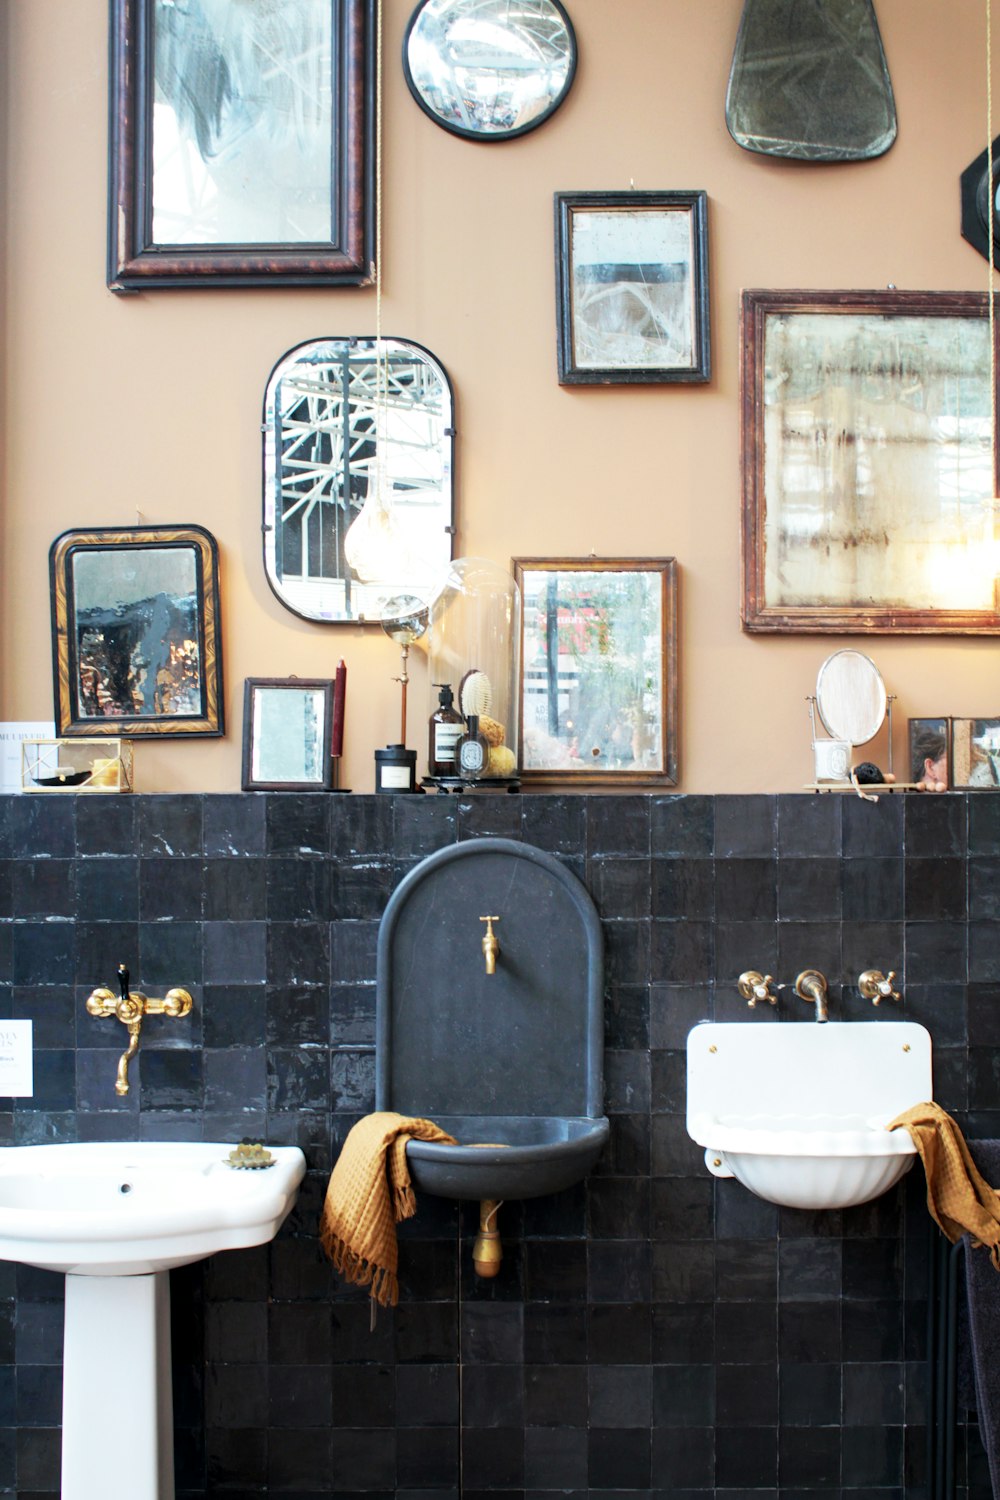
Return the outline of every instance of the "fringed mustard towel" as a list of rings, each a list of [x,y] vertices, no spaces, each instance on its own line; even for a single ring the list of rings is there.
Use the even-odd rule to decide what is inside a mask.
[[[947,1238],[954,1243],[966,1232],[970,1233],[975,1247],[988,1246],[994,1268],[1000,1271],[1000,1193],[990,1186],[976,1168],[963,1135],[954,1120],[938,1105],[928,1101],[912,1107],[891,1121],[887,1129],[907,1128],[922,1160],[926,1177],[928,1210]]]
[[[394,1112],[376,1112],[365,1117],[352,1128],[331,1174],[320,1222],[320,1239],[324,1250],[343,1277],[357,1285],[371,1285],[371,1297],[383,1306],[396,1304],[398,1297],[396,1222],[412,1216],[417,1208],[405,1155],[409,1138],[454,1144],[454,1138],[427,1119],[406,1117]]]

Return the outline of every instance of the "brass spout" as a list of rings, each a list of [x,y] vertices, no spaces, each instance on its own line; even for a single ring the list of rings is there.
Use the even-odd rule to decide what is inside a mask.
[[[794,984],[795,993],[801,998],[815,1005],[817,1023],[822,1023],[828,1021],[827,999],[828,993],[826,980],[821,972],[813,969],[808,969],[799,973]]]
[[[499,1233],[496,1227],[497,1214],[502,1201],[485,1199],[480,1201],[480,1219],[479,1232],[473,1247],[473,1262],[476,1275],[482,1278],[492,1278],[498,1274],[502,1258],[502,1247]]]
[[[499,941],[493,931],[492,924],[500,920],[499,916],[482,916],[479,921],[487,923],[487,930],[482,940],[482,949],[485,957],[486,975],[495,975],[496,961],[500,951]]]
[[[128,968],[120,964],[118,972],[120,995],[117,999],[112,991],[102,987],[96,988],[86,999],[86,1009],[90,1015],[100,1018],[113,1016],[126,1025],[129,1032],[129,1045],[119,1060],[115,1086],[116,1093],[122,1097],[129,1092],[128,1065],[138,1051],[143,1017],[148,1014],[164,1014],[171,1017],[184,1017],[192,1009],[192,997],[185,989],[171,988],[163,999],[147,997],[139,992],[130,992]]]
[[[123,1096],[129,1093],[128,1070],[128,1065],[138,1052],[139,1046],[141,1023],[141,1019],[127,1023],[130,1038],[127,1050],[123,1053],[118,1062],[115,1089],[116,1095]]]

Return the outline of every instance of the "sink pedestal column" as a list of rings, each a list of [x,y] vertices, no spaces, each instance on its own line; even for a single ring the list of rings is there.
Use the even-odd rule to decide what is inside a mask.
[[[68,1274],[65,1279],[65,1303],[61,1500],[174,1500],[172,1399],[171,1384],[168,1272],[105,1277]]]

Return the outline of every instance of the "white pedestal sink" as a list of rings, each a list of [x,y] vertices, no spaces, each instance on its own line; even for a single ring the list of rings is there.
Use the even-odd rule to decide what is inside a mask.
[[[272,1147],[273,1165],[263,1169],[234,1169],[224,1162],[231,1148],[217,1143],[92,1143],[0,1148],[0,1257],[66,1274],[61,1498],[65,1500],[174,1500],[168,1269],[199,1260],[220,1250],[253,1246],[272,1239],[293,1205],[305,1170],[304,1156],[296,1147]]]

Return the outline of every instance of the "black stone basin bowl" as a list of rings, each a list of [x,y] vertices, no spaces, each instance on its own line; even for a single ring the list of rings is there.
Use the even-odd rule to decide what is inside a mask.
[[[405,1152],[416,1189],[459,1200],[526,1199],[559,1191],[580,1181],[595,1164],[610,1134],[608,1118],[569,1118],[538,1116],[436,1116],[434,1122],[458,1140],[456,1146],[410,1139]]]

